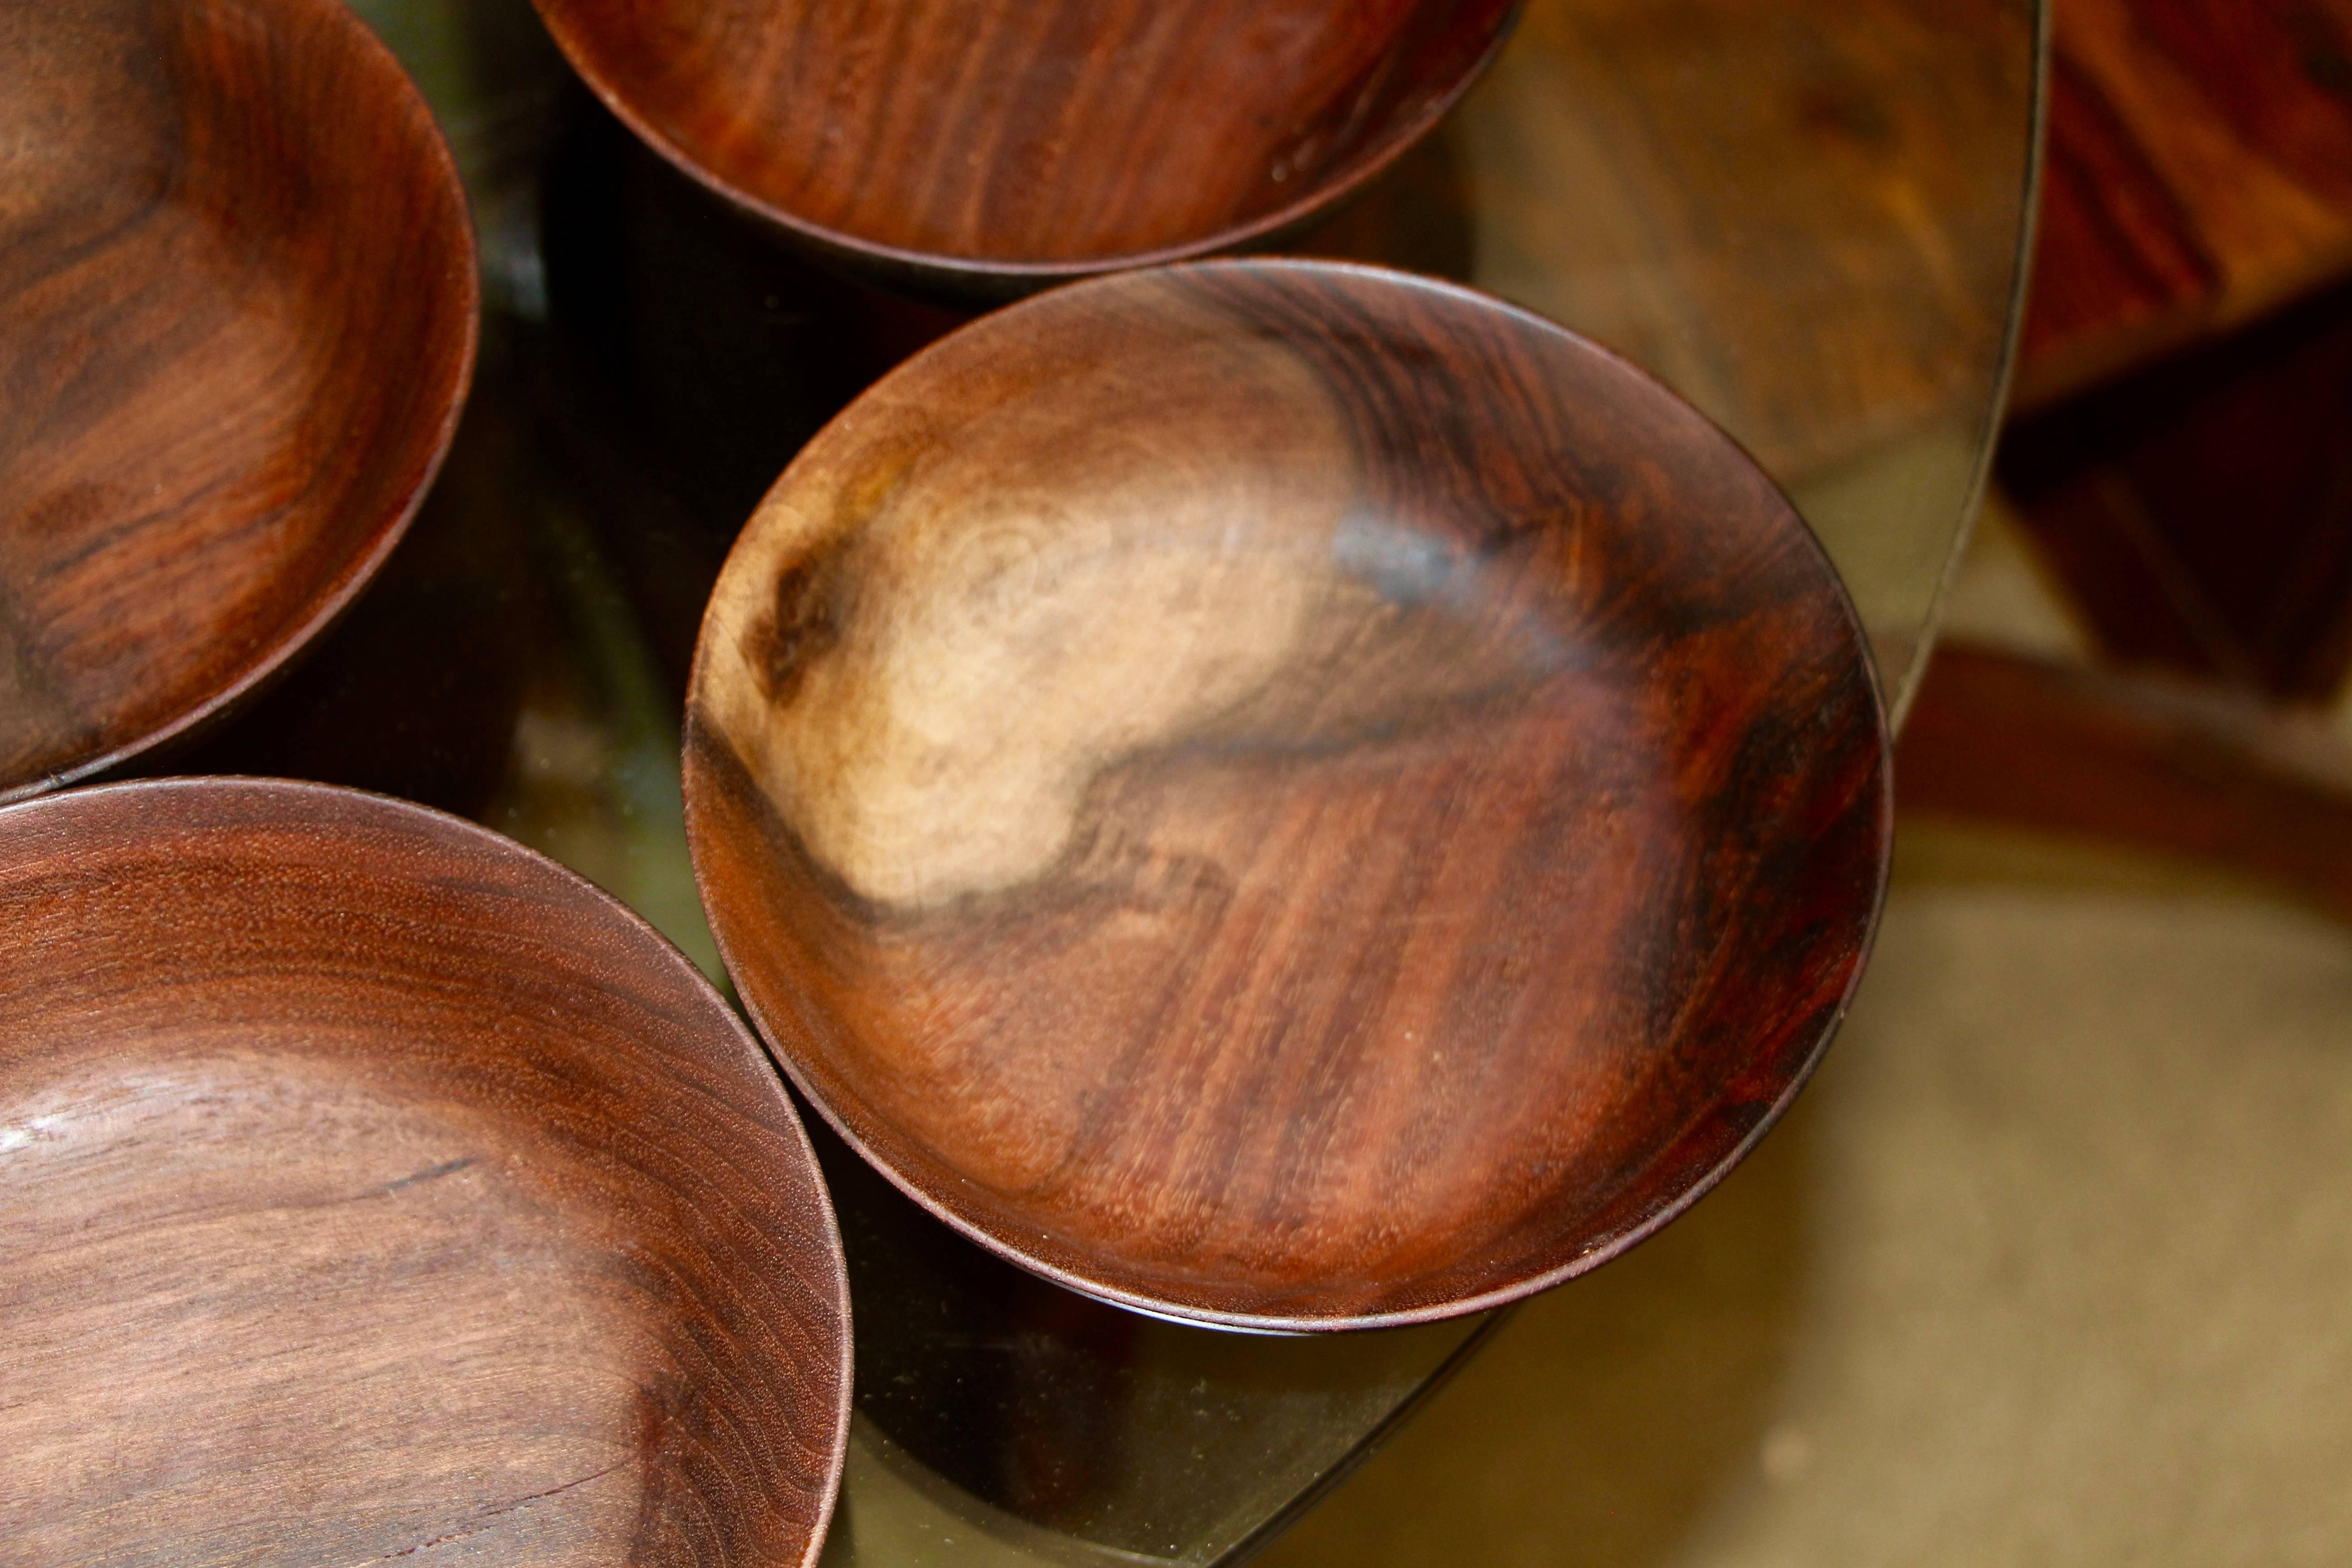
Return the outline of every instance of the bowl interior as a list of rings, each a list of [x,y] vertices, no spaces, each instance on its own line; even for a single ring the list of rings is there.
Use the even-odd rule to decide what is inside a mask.
[[[315,786],[173,780],[57,795],[0,816],[0,1448],[11,1456],[10,1544],[25,1562],[388,1561],[430,1547],[433,1560],[505,1564],[814,1561],[839,1472],[848,1393],[845,1284],[830,1212],[804,1136],[759,1047],[679,956],[587,884],[477,828],[409,806]]]
[[[753,1014],[817,1104],[902,1186],[997,1249],[1083,1289],[1159,1310],[1250,1327],[1351,1327],[1459,1312],[1591,1267],[1689,1201],[1757,1135],[1823,1047],[1859,968],[1885,876],[1888,805],[1883,725],[1869,661],[1842,587],[1789,504],[1726,437],[1645,376],[1557,328],[1465,291],[1363,268],[1266,261],[1137,272],[1056,291],[980,321],[883,380],[796,458],[743,532],[707,615],[688,711],[688,825],[712,923]]]
[[[10,5],[0,17],[0,797],[87,772],[194,722],[257,681],[342,603],[391,545],[447,442],[470,368],[477,302],[470,231],[455,171],[422,102],[394,60],[343,5],[322,0],[89,0],[70,5]]]
[[[586,78],[656,146],[720,189],[813,237],[866,255],[986,266],[1080,268],[1236,241],[1304,214],[1370,174],[1433,122],[1501,41],[1512,0],[538,0],[552,29]]]

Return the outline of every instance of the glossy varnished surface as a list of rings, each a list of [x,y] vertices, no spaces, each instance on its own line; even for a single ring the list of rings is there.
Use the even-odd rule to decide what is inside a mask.
[[[2040,208],[2031,310],[2024,325],[2015,393],[2021,405],[2044,407],[2124,372],[2144,367],[2193,340],[2231,331],[2312,289],[2352,275],[2352,6],[2342,0],[2060,0],[2056,3],[2046,178]]]
[[[1273,234],[1339,199],[1433,125],[1500,42],[1513,0],[538,0],[551,28],[591,84],[656,147],[718,189],[832,252],[940,283],[1003,287],[1229,247]]]
[[[336,612],[392,546],[446,445],[472,363],[477,288],[463,192],[424,104],[382,46],[336,0],[0,0],[0,799],[85,773],[199,722],[258,683]]]
[[[1601,1262],[1702,1190],[1786,1099],[1824,1043],[1859,966],[1883,874],[1887,795],[1878,701],[1851,611],[1811,539],[1769,481],[1717,430],[1642,375],[1553,327],[1462,291],[1360,268],[1240,262],[1099,280],[981,321],[887,376],[803,452],[746,528],[713,596],[688,703],[688,821],[712,925],[753,1014],[816,1102],[896,1180],[991,1246],[1085,1290],[1213,1322],[1314,1328],[1414,1320],[1510,1298]]]
[[[61,795],[0,811],[0,1558],[47,1565],[417,1561],[491,1564],[811,1563],[839,1479],[848,1413],[847,1300],[837,1238],[806,1140],[757,1044],[677,952],[589,885],[481,829],[399,803],[301,784],[169,780]]]

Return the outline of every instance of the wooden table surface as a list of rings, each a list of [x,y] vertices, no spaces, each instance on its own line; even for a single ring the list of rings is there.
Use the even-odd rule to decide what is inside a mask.
[[[2037,259],[2014,395],[2021,409],[2044,405],[2200,338],[2221,333],[2352,270],[2352,0],[2054,0],[2054,44]]]

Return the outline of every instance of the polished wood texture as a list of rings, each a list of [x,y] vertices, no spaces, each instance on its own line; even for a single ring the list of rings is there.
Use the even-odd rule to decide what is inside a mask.
[[[1048,294],[966,327],[886,377],[803,450],[746,527],[712,597],[688,701],[688,822],[708,909],[740,992],[790,1070],[835,1124],[908,1191],[992,1247],[1077,1289],[1154,1310],[1234,1326],[1318,1329],[1425,1320],[1511,1299],[1597,1265],[1680,1211],[1759,1135],[1822,1049],[1859,970],[1884,877],[1889,809],[1880,707],[1852,611],[1815,543],[1767,479],[1706,421],[1635,370],[1548,323],[1462,289],[1368,268],[1263,261],[1126,274]]]
[[[941,285],[1000,289],[1260,242],[1330,206],[1431,128],[1502,42],[1513,0],[537,0],[551,31],[587,81],[650,143],[713,188],[835,255]]]
[[[2352,0],[2053,0],[2055,49],[2036,259],[2015,387],[2021,406],[2040,407],[2199,337],[2228,330],[2352,269]]]
[[[0,1558],[52,1568],[137,1563],[782,1563],[814,1562],[844,1459],[849,1385],[846,1288],[837,1236],[806,1138],[758,1043],[677,952],[589,884],[483,829],[402,803],[313,785],[217,779],[145,782],[61,795],[0,810]]]
[[[0,800],[90,773],[204,721],[263,682],[349,601],[395,542],[449,439],[473,362],[477,291],[470,226],[454,167],[423,102],[390,56],[337,0],[0,0]]]

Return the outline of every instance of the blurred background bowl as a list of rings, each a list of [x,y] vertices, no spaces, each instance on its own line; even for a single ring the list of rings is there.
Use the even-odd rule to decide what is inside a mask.
[[[465,195],[426,107],[389,52],[336,0],[11,0],[0,5],[0,800],[90,774],[202,724],[257,689],[344,607],[395,544],[450,441],[472,369],[478,291]]]
[[[850,1364],[845,1276],[831,1209],[802,1127],[757,1041],[679,953],[601,891],[503,837],[419,806],[314,784],[188,778],[68,792],[0,811],[0,1449],[10,1455],[9,1554],[24,1562],[375,1561],[415,1554],[509,1563],[814,1562],[845,1453]]]
[[[1002,295],[1081,275],[1263,244],[1330,209],[1433,128],[1503,43],[1517,0],[1261,0],[1240,5],[1200,0],[536,0],[552,32],[587,82],[653,146],[712,188],[823,253],[940,290]]]
[[[1097,279],[982,318],[886,375],[796,458],[742,532],[707,613],[688,705],[687,820],[707,910],[740,992],[789,1071],[851,1142],[908,1193],[992,1249],[1072,1288],[1146,1310],[1236,1328],[1335,1329],[1421,1321],[1497,1305],[1597,1266],[1679,1213],[1759,1139],[1819,1058],[1858,977],[1885,876],[1890,803],[1884,720],[1864,638],[1836,574],[1783,496],[1719,429],[1639,371],[1549,322],[1465,289],[1372,268],[1273,261],[1213,263]]]

